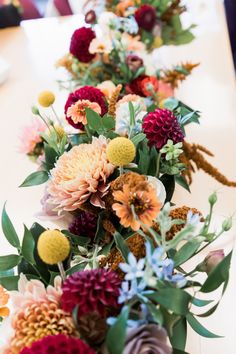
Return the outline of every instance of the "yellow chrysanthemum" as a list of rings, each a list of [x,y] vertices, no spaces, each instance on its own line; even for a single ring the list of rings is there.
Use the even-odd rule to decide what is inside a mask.
[[[53,92],[49,91],[43,91],[39,94],[38,99],[38,101],[41,106],[44,107],[48,107],[52,105],[54,103],[55,99],[55,94],[54,96]]]
[[[133,143],[130,139],[123,137],[118,137],[112,140],[111,140],[107,147],[106,151],[108,160],[113,164],[117,166],[123,166],[128,164],[133,161],[136,151],[135,147]]]
[[[46,264],[53,265],[64,261],[68,256],[70,252],[70,245],[69,241],[65,235],[58,230],[47,230],[40,235],[37,246],[39,256]]]

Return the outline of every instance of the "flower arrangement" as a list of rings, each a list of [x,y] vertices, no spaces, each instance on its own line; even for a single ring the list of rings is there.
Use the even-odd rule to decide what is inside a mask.
[[[182,3],[181,0],[163,1],[148,0],[148,1],[121,0],[113,1],[107,0],[107,10],[114,12],[119,19],[116,19],[117,22],[130,21],[135,22],[142,41],[149,50],[164,45],[174,44],[175,45],[186,44],[190,42],[194,39],[194,35],[190,30],[196,26],[192,25],[187,28],[183,28],[181,19],[181,15],[188,10]]]
[[[176,182],[188,190],[195,168],[202,169],[223,184],[236,186],[209,163],[202,154],[212,155],[205,147],[186,142],[186,125],[199,122],[200,114],[172,96],[174,90],[196,65],[189,63],[181,64],[172,69],[150,74],[146,65],[146,53],[161,44],[186,43],[193,38],[190,29],[183,30],[179,15],[186,9],[177,1],[107,1],[108,12],[102,13],[97,22],[94,10],[85,15],[86,24],[99,24],[78,28],[71,37],[70,54],[58,63],[67,68],[73,78],[72,85],[64,106],[64,120],[60,118],[54,107],[55,95],[49,91],[42,91],[38,97],[39,106],[32,107],[33,122],[22,131],[20,151],[26,154],[37,163],[37,169],[23,181],[21,188],[45,184],[45,193],[42,199],[42,213],[53,221],[70,215],[70,220],[65,229],[48,229],[35,222],[30,228],[24,227],[23,237],[19,237],[4,206],[2,214],[2,229],[6,239],[14,250],[10,255],[0,256],[0,312],[1,328],[6,334],[0,341],[1,354],[22,354],[60,352],[71,354],[137,354],[141,353],[170,354],[186,353],[187,324],[200,335],[209,338],[219,337],[202,325],[198,318],[210,316],[217,308],[227,287],[232,252],[225,256],[224,250],[212,250],[212,243],[232,227],[232,217],[225,219],[219,230],[212,230],[212,214],[218,197],[214,192],[209,198],[209,213],[205,217],[198,210],[186,206],[174,207],[171,202]],[[205,299],[204,295],[221,288],[222,292],[218,300]],[[210,245],[211,249],[205,259],[201,253]]]
[[[210,316],[218,307],[220,300],[214,302],[210,299],[205,300],[203,295],[222,287],[222,296],[226,289],[229,276],[231,252],[226,257],[223,250],[212,251],[199,264],[199,253],[232,227],[232,217],[224,220],[219,231],[211,231],[212,212],[218,197],[214,194],[209,197],[209,213],[205,218],[196,210],[185,207],[172,209],[168,202],[163,206],[152,181],[147,180],[147,176],[129,172],[120,176],[112,182],[111,207],[100,217],[78,209],[76,219],[78,224],[73,223],[68,230],[46,230],[40,225],[36,223],[29,229],[25,227],[22,243],[4,207],[2,217],[3,232],[7,240],[15,249],[15,253],[0,257],[1,282],[0,299],[0,315],[4,317],[1,328],[6,334],[2,340],[1,352],[26,354],[59,351],[63,346],[63,353],[101,353],[106,354],[139,353],[145,350],[154,353],[186,353],[187,322],[198,334],[208,338],[218,338],[216,334],[212,333],[199,322],[198,318]],[[9,297],[12,303],[10,313],[6,306]],[[97,220],[97,229],[94,231],[94,220]],[[79,223],[84,220],[89,220],[88,224]],[[105,233],[102,226],[107,227]]]
[[[93,10],[88,12],[85,16],[85,25],[74,31],[70,42],[69,53],[59,60],[55,66],[64,67],[69,74],[69,79],[59,81],[61,86],[70,90],[79,86],[88,85],[97,86],[110,94],[115,89],[114,85],[123,84],[122,93],[132,93],[146,97],[165,98],[173,95],[174,88],[189,75],[197,64],[187,63],[182,63],[168,70],[160,68],[156,70],[153,65],[152,54],[154,48],[163,44],[180,44],[190,41],[194,38],[189,29],[183,31],[178,13],[185,8],[177,4],[173,5],[173,9],[169,4],[158,6],[158,10],[150,4],[140,4],[136,6],[132,2],[121,2],[117,7],[129,4],[127,17],[120,13],[104,12],[97,17]],[[160,21],[160,10],[163,14],[169,12],[171,7],[173,13],[168,21]],[[173,28],[166,23],[173,23]],[[161,27],[163,40],[160,36]]]

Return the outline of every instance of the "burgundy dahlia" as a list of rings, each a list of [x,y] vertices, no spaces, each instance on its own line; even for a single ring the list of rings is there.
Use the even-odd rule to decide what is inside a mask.
[[[63,292],[61,299],[62,309],[67,312],[72,312],[74,308],[78,305],[78,316],[94,312],[99,314],[103,318],[110,314],[112,310],[119,308],[117,300],[119,295],[119,290],[121,282],[116,273],[105,269],[95,269],[91,270],[88,270],[77,272],[68,277],[63,284],[62,288]]]
[[[74,128],[84,130],[84,125],[80,122],[75,124],[71,118],[67,116],[67,111],[69,107],[73,104],[74,104],[79,100],[89,100],[90,102],[94,102],[98,103],[101,108],[101,114],[102,116],[108,112],[107,108],[104,94],[97,88],[90,86],[84,86],[69,94],[64,110],[68,123],[74,127]]]
[[[143,130],[147,137],[150,146],[156,146],[157,149],[161,149],[167,142],[170,138],[175,144],[184,140],[184,135],[179,124],[177,119],[171,111],[167,109],[157,109],[153,112],[151,112],[143,119]]]
[[[146,4],[145,4],[136,10],[136,11],[134,16],[140,28],[141,28],[147,31],[152,31],[153,28],[156,22],[156,11],[154,7],[150,5]]]
[[[75,57],[81,62],[86,63],[90,62],[95,56],[95,54],[91,54],[89,51],[89,47],[91,42],[95,37],[96,39],[96,35],[95,32],[90,28],[82,27],[74,31],[71,39],[70,48],[70,53]]]
[[[69,231],[74,234],[80,236],[86,236],[92,239],[94,238],[96,232],[97,224],[97,217],[94,215],[90,213],[84,211],[80,211],[79,213],[73,220],[69,226]]]
[[[19,354],[44,354],[48,353],[79,354],[95,354],[94,350],[91,348],[84,342],[80,339],[75,338],[66,336],[62,334],[60,334],[53,336],[47,336],[42,339],[37,341],[32,344],[30,348],[26,347]]]

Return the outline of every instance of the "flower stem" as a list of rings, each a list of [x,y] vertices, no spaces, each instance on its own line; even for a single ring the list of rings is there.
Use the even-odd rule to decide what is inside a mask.
[[[62,262],[59,262],[57,263],[60,273],[61,276],[63,281],[66,279],[66,275],[63,264]]]

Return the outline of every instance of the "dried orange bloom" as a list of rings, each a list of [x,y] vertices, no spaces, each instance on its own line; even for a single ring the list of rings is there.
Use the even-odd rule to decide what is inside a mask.
[[[123,191],[116,191],[112,193],[116,202],[112,207],[116,214],[120,219],[120,223],[125,227],[131,227],[135,231],[140,229],[142,223],[147,226],[151,226],[154,220],[157,216],[161,208],[161,204],[157,198],[155,190],[151,186],[146,190],[136,190],[130,189],[128,185],[123,185]]]
[[[9,314],[10,313],[9,308],[5,306],[5,304],[6,306],[9,300],[9,295],[5,289],[0,285],[0,317],[7,317]]]

